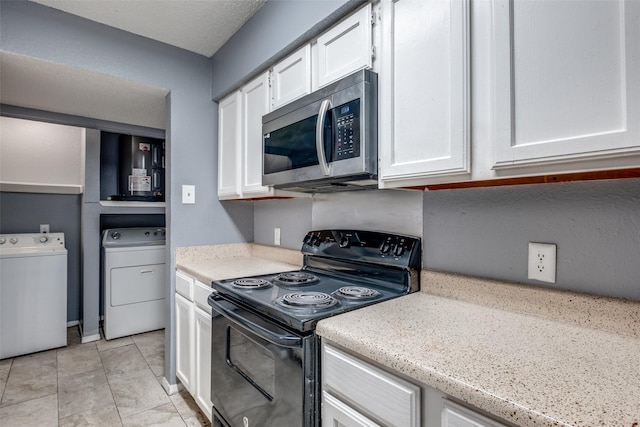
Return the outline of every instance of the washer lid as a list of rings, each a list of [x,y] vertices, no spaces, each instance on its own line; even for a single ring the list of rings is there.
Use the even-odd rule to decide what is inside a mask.
[[[107,229],[103,233],[102,243],[103,247],[149,246],[158,245],[165,245],[166,233],[165,228],[161,227],[132,227],[128,228]]]

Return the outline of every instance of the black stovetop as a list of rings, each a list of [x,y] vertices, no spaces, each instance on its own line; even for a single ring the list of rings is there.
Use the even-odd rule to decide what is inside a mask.
[[[420,239],[408,236],[375,232],[348,230],[324,230],[307,232],[301,250],[306,257],[303,269],[281,274],[273,274],[212,282],[213,288],[220,297],[231,301],[297,331],[304,332],[313,331],[317,322],[321,319],[397,297],[418,290],[420,265]],[[305,282],[309,275],[314,280]]]

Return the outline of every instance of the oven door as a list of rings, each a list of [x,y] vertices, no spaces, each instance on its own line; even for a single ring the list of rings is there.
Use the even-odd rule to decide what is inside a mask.
[[[214,409],[214,426],[233,427],[248,427],[257,426],[266,427],[299,426],[309,427],[316,426],[319,411],[317,399],[318,388],[316,363],[318,359],[317,337],[313,334],[305,336],[285,329],[219,296],[211,295],[208,300],[213,309],[212,326],[211,393]]]

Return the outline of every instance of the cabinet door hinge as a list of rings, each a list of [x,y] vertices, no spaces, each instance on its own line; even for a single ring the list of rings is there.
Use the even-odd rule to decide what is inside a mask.
[[[376,47],[377,46],[373,45],[371,47],[371,56],[372,60],[375,60],[376,56]]]
[[[272,84],[271,77],[269,74],[268,79],[268,87],[272,87]]]

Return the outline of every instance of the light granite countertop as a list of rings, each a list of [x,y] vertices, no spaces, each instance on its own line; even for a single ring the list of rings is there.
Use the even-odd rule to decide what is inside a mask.
[[[519,426],[637,426],[640,421],[640,303],[506,283],[449,274],[424,271],[421,279],[423,291],[323,320],[316,326],[319,335],[383,366]]]
[[[230,244],[176,248],[176,268],[187,273],[203,283],[209,284],[213,281],[234,278],[276,273],[300,269],[303,262],[303,256],[300,251],[248,243],[246,244]]]

